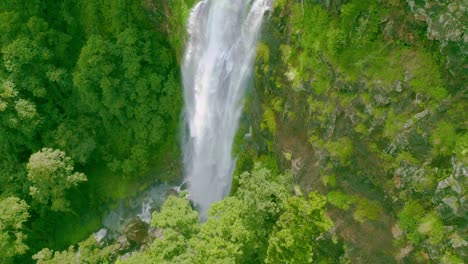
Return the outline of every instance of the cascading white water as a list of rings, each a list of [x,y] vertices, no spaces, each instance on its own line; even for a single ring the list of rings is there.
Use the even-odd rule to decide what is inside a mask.
[[[190,16],[188,26],[189,39],[182,69],[184,82],[184,95],[186,111],[186,121],[189,133],[184,144],[184,153],[185,173],[188,183],[191,200],[195,203],[203,218],[212,203],[221,199],[230,192],[234,162],[231,154],[233,141],[237,128],[242,109],[242,99],[252,73],[256,47],[265,13],[272,8],[272,0],[201,0],[193,9]]]

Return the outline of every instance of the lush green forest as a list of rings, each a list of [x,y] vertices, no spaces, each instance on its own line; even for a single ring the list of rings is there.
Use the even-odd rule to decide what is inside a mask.
[[[253,87],[246,96],[244,111],[234,148],[237,159],[231,194],[211,207],[206,222],[201,222],[185,191],[167,197],[166,202],[154,213],[143,242],[134,240],[126,243],[116,240],[98,241],[93,235],[101,226],[101,217],[121,199],[137,194],[155,182],[179,182],[182,175],[180,138],[181,131],[182,87],[180,67],[186,36],[186,20],[195,0],[1,0],[0,8],[0,263],[318,263],[427,263],[462,264],[468,258],[466,198],[468,152],[465,24],[468,20],[465,1],[407,0],[277,0],[265,23],[261,41],[258,45]],[[252,137],[243,137],[251,129]]]
[[[0,88],[0,165],[1,229],[0,259],[30,262],[31,255],[44,247],[63,248],[82,239],[99,227],[101,216],[107,205],[116,199],[132,194],[145,186],[157,171],[161,181],[177,175],[179,151],[177,131],[182,103],[178,60],[188,7],[184,1],[156,2],[114,1],[75,1],[7,0],[0,3]]]

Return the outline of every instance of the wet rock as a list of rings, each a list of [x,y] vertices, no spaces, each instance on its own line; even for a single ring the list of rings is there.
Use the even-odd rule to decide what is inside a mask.
[[[389,154],[392,155],[396,154],[397,152],[406,150],[409,144],[410,144],[408,138],[408,133],[400,133],[396,135],[392,142],[391,141],[385,149],[384,152]]]
[[[122,235],[117,238],[115,243],[117,244],[117,249],[120,251],[125,251],[129,249],[130,247],[130,243],[125,235]]]
[[[428,96],[424,94],[419,93],[417,94],[416,95],[416,99],[415,97],[414,103],[415,105],[419,105],[424,102],[428,100]]]
[[[354,87],[349,84],[338,79],[334,82],[334,87],[340,91],[345,92],[353,92],[355,90]]]
[[[391,102],[390,98],[384,95],[385,94],[378,93],[373,95],[374,102],[379,106],[385,106],[390,104]]]
[[[94,233],[94,236],[97,243],[99,245],[103,242],[107,235],[107,229],[105,228],[101,228],[98,232]]]
[[[410,72],[406,70],[404,73],[404,81],[407,85],[414,77]]]
[[[428,110],[424,110],[424,111],[418,113],[414,115],[414,119],[417,121],[419,121],[424,118],[428,115],[429,115],[429,111]]]
[[[413,246],[411,245],[407,245],[407,246],[401,249],[397,257],[398,260],[402,260],[403,259],[410,254],[413,250]]]
[[[293,176],[295,179],[299,178],[302,172],[304,165],[303,159],[301,157],[294,159],[292,159],[291,164],[291,165]]]
[[[402,92],[402,82],[399,80],[395,81],[392,85],[392,88],[394,91],[399,93]]]
[[[464,32],[464,23],[461,21],[465,14],[467,7],[465,1],[448,1],[426,0],[422,1],[408,0],[407,1],[412,11],[418,19],[424,21],[428,24],[427,33],[429,39],[436,39],[443,42],[450,41],[459,41],[463,40]]]
[[[449,188],[458,194],[461,194],[463,189],[462,188],[461,184],[453,177],[453,175],[446,179],[439,182],[437,189],[439,190],[447,188]]]
[[[393,225],[391,229],[393,237],[396,239],[400,238],[403,234],[403,232],[399,227],[398,225]]]
[[[406,121],[402,128],[405,130],[409,129],[413,127],[414,123],[413,119],[410,119]]]
[[[448,206],[449,207],[450,207],[453,212],[458,212],[459,210],[459,203],[457,198],[455,197],[444,197],[446,198],[442,198],[442,202]]]
[[[375,115],[374,114],[374,110],[371,104],[366,104],[365,107],[365,113],[371,116]]]
[[[415,15],[416,19],[423,21],[427,24],[427,39],[440,41],[441,53],[446,56],[446,65],[450,72],[456,76],[465,74],[465,64],[466,44],[468,41],[465,27],[466,23],[466,14],[468,7],[468,1],[451,1],[429,0],[406,0],[411,10]]]
[[[332,112],[329,116],[327,121],[327,131],[326,133],[328,138],[332,136],[335,130],[336,124],[337,116],[335,112]]]
[[[176,189],[172,188],[168,190],[167,190],[166,194],[166,198],[170,196],[178,196],[178,191]]]
[[[468,246],[468,242],[466,241],[460,236],[456,233],[454,233],[451,237],[450,243],[451,242],[453,248],[466,248]]]
[[[149,225],[141,220],[140,218],[136,217],[132,219],[131,219],[129,223],[125,226],[124,233],[128,240],[134,242],[139,245],[143,244],[147,240]]]
[[[465,215],[468,208],[468,204],[466,198],[465,186],[468,175],[468,168],[464,166],[462,162],[458,162],[454,157],[452,160],[453,172],[450,176],[443,180],[438,183],[433,202],[439,203],[439,210],[446,213],[450,213],[456,216],[461,217]]]

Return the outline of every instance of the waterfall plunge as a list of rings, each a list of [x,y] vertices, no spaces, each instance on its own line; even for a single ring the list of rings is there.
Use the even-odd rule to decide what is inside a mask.
[[[272,0],[202,0],[193,9],[190,16],[188,26],[189,39],[182,69],[184,85],[184,95],[186,111],[185,119],[188,129],[188,134],[184,144],[185,177],[188,183],[191,198],[198,208],[202,217],[206,218],[206,213],[212,203],[220,200],[230,192],[233,171],[235,163],[232,157],[232,145],[242,110],[242,99],[249,79],[252,73],[257,43],[265,13],[272,8]]]

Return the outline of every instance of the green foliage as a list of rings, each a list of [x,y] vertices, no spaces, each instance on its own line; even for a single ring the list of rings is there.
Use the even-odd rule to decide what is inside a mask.
[[[410,53],[410,60],[407,65],[412,71],[413,76],[409,83],[413,89],[417,92],[426,94],[430,96],[438,103],[448,95],[446,90],[443,85],[439,68],[437,64],[435,64],[433,59],[431,55],[423,52],[416,53],[418,54]]]
[[[274,175],[268,170],[257,164],[251,173],[245,172],[239,176],[239,186],[235,196],[227,198],[219,203],[213,205],[208,214],[208,219],[202,228],[200,236],[201,243],[199,250],[201,259],[223,259],[233,257],[239,262],[252,261],[258,259],[262,259],[266,252],[268,241],[268,235],[271,231],[276,220],[281,212],[283,206],[283,202],[287,196],[287,183],[290,179],[290,175],[285,176]]]
[[[454,152],[457,157],[466,164],[467,162],[468,164],[468,133],[463,134],[465,135],[460,136],[455,144],[455,147]]]
[[[200,229],[198,214],[191,206],[186,197],[169,196],[163,205],[160,212],[153,213],[153,217],[151,225],[162,230],[162,237],[156,238],[147,252],[139,253],[121,263],[185,263],[193,257],[188,250],[190,239],[198,233]]]
[[[318,256],[317,240],[320,235],[331,228],[332,224],[330,219],[325,216],[325,198],[315,193],[310,193],[309,198],[303,197],[291,197],[289,193],[291,189],[291,174],[278,175],[263,167],[258,162],[252,171],[242,173],[239,177],[239,186],[234,195],[212,205],[206,223],[199,223],[196,212],[191,208],[187,199],[183,197],[170,197],[165,203],[160,212],[154,214],[153,226],[157,227],[162,229],[162,236],[156,239],[147,251],[139,253],[120,263],[260,263],[264,261],[278,263],[277,260],[284,260],[284,256],[279,256],[279,249],[287,249],[290,255],[298,260],[305,254],[309,256]],[[295,239],[293,244],[284,243],[283,238]],[[307,248],[307,252],[302,251]]]
[[[402,230],[406,232],[408,239],[413,243],[417,244],[421,241],[421,236],[417,230],[421,219],[424,216],[425,212],[424,208],[421,205],[419,201],[415,200],[405,204],[404,208],[398,213],[398,224]]]
[[[357,204],[356,209],[353,215],[354,219],[361,223],[363,223],[367,220],[371,220],[375,221],[378,220],[380,215],[381,215],[382,211],[381,205],[377,202],[369,200],[365,198],[360,197],[358,198],[357,199]]]
[[[333,227],[333,223],[325,214],[324,208],[326,203],[325,197],[315,193],[311,192],[306,200],[304,197],[290,197],[285,204],[285,212],[281,215],[269,240],[268,253],[265,263],[311,263],[316,257],[317,251],[316,246],[317,240],[320,235]]]
[[[69,210],[70,202],[65,198],[65,194],[68,189],[76,187],[79,184],[87,180],[86,176],[82,173],[74,172],[74,162],[61,151],[48,148],[44,148],[33,155],[32,154],[27,165],[28,173],[28,180],[31,182],[30,193],[34,200],[46,206],[50,206],[50,209],[54,211],[65,211]]]
[[[4,199],[0,200],[0,261],[5,261],[14,256],[23,254],[28,250],[28,246],[24,243],[27,237],[24,232],[24,225],[30,216],[28,212],[28,206],[26,202],[16,197],[9,197]]]
[[[351,198],[345,194],[341,192],[337,191],[332,191],[327,194],[327,199],[329,203],[336,207],[344,210],[348,210],[353,202]]]
[[[328,150],[332,158],[338,161],[343,165],[345,166],[350,165],[353,152],[353,146],[352,142],[349,138],[345,137],[341,137],[343,138],[340,138],[336,141],[330,141],[326,142],[324,147]]]
[[[448,155],[452,154],[454,148],[457,140],[456,133],[454,128],[451,123],[445,121],[441,121],[433,131],[431,138],[431,142],[434,147],[434,152],[439,153],[444,155]]]
[[[451,252],[447,251],[443,257],[442,256],[442,260],[441,264],[464,264],[464,261]]]
[[[0,153],[0,193],[2,197],[14,196],[29,200],[32,194],[31,220],[25,224],[30,232],[27,242],[32,251],[43,247],[63,248],[70,243],[76,243],[96,227],[100,220],[103,208],[107,207],[111,199],[124,197],[143,182],[142,177],[167,165],[178,150],[174,143],[178,138],[176,131],[180,117],[181,99],[176,51],[167,40],[171,29],[177,27],[185,32],[185,20],[188,10],[181,14],[182,6],[190,6],[194,1],[171,1],[168,8],[159,8],[157,12],[177,14],[178,25],[173,24],[167,31],[163,29],[168,20],[152,20],[154,13],[150,1],[133,2],[124,0],[43,1],[6,0],[0,2]],[[68,156],[54,155],[54,151],[34,153],[44,147],[64,151]],[[88,175],[89,182],[83,185],[84,175],[73,171],[74,166]],[[29,255],[14,258],[17,262],[26,263],[31,261]],[[80,214],[82,219],[73,218],[72,213]],[[30,169],[25,168],[31,156]],[[152,176],[144,181],[155,181]],[[182,34],[173,37],[184,39]]]
[[[335,187],[337,183],[336,178],[336,176],[334,175],[325,175],[321,177],[322,182],[325,186],[334,187]]]
[[[263,121],[262,119],[261,128],[264,130],[268,130],[272,135],[276,135],[277,126],[276,121],[275,113],[274,112],[270,107],[264,106]]]
[[[462,183],[457,180],[457,168],[466,164],[466,113],[463,87],[464,81],[457,72],[464,67],[450,67],[455,57],[446,56],[448,51],[464,46],[462,40],[441,40],[444,34],[458,32],[453,28],[434,27],[435,21],[456,22],[460,14],[455,7],[461,4],[436,1],[403,1],[352,0],[348,1],[302,1],[278,3],[264,41],[269,47],[271,64],[276,57],[282,60],[274,70],[257,77],[258,102],[272,108],[277,97],[284,98],[282,104],[300,120],[288,120],[287,124],[277,123],[275,141],[280,152],[298,153],[306,159],[315,156],[326,189],[339,187],[340,191],[328,192],[327,199],[331,205],[353,213],[354,219],[362,223],[363,228],[373,226],[385,231],[389,242],[392,238],[387,231],[390,227],[388,219],[398,214],[398,223],[404,234],[398,241],[403,251],[410,241],[413,251],[402,262],[448,262],[454,256],[454,261],[464,254],[460,248],[450,248],[452,235],[464,227],[459,199],[463,199]],[[375,256],[378,250],[357,241],[366,235],[345,224],[342,237],[349,237],[349,243],[358,248],[354,261],[391,262]],[[314,151],[303,151],[300,146],[295,146],[284,132],[291,131],[284,126],[305,130]],[[299,181],[299,185],[316,188],[317,181],[305,175]],[[267,79],[274,80],[274,85],[260,81]],[[290,137],[299,138],[303,135],[298,132]],[[406,204],[400,213],[398,204]],[[341,176],[334,179],[328,175]],[[459,56],[460,66],[463,56]],[[261,72],[263,65],[258,65]]]
[[[270,51],[269,46],[264,43],[260,42],[257,46],[257,57],[256,59],[257,63],[260,59],[262,60],[264,65],[263,69],[264,73],[267,73],[269,71],[270,55]]]
[[[191,237],[193,234],[198,232],[197,228],[198,220],[199,220],[198,213],[191,208],[189,201],[185,198],[181,198],[173,196],[170,196],[165,202],[162,207],[161,212],[154,214],[152,219],[151,224],[154,227],[165,229],[172,229],[183,235],[185,237]]]
[[[425,235],[429,237],[429,242],[435,245],[436,245],[441,242],[444,236],[445,231],[444,228],[444,224],[442,221],[435,213],[432,212],[427,214],[421,219],[420,220],[420,224],[418,227],[417,231],[421,234]]]
[[[341,21],[344,30],[347,34],[348,40],[351,45],[358,47],[364,47],[368,46],[370,42],[374,41],[377,37],[379,21],[379,17],[377,13],[377,3],[373,0],[365,0],[358,3],[354,2],[347,3],[341,7]]]
[[[61,252],[52,250],[74,243],[99,225],[102,212],[110,200],[121,198],[148,182],[142,176],[165,170],[177,154],[177,133],[181,104],[179,63],[182,56],[188,13],[195,0],[147,1],[107,0],[55,1],[33,0],[0,0],[0,154],[0,197],[10,197],[0,201],[0,262],[29,263],[30,253],[44,247],[34,258],[39,263],[110,263],[116,259],[113,248],[97,246],[92,238],[73,248]],[[286,116],[289,124],[304,127],[317,154],[329,152],[320,166],[327,171],[322,180],[327,187],[360,188],[359,181],[372,185],[373,192],[380,192],[379,182],[387,182],[384,195],[396,203],[406,203],[398,216],[398,222],[408,240],[419,247],[431,246],[431,257],[438,256],[437,263],[463,263],[456,250],[438,246],[448,244],[447,234],[453,232],[433,210],[439,196],[430,203],[420,202],[432,195],[437,182],[450,176],[450,156],[456,155],[456,162],[466,163],[467,136],[464,124],[463,78],[453,79],[448,77],[454,70],[445,71],[445,62],[438,50],[452,50],[458,42],[439,43],[439,38],[427,41],[425,24],[409,14],[406,1],[320,1],[327,10],[315,1],[279,1],[275,3],[273,32],[258,47],[258,59],[264,63],[258,73],[270,81],[260,128],[274,136],[282,136],[276,116]],[[267,258],[271,263],[325,261],[320,244],[330,226],[324,215],[323,197],[291,197],[291,175],[280,176],[280,165],[274,156],[264,154],[261,144],[258,156],[253,149],[242,153],[237,161],[247,173],[236,173],[232,196],[214,205],[206,223],[201,224],[186,197],[170,198],[152,222],[162,233],[148,249],[129,258],[127,263],[261,263]],[[352,209],[357,221],[376,220],[382,212],[379,203],[333,190],[326,196],[329,203],[344,210]],[[417,179],[403,179],[404,183],[394,187],[400,168],[415,167],[425,174]],[[337,182],[334,169],[343,167],[357,179],[348,183]],[[434,124],[416,123],[415,114],[428,109]],[[459,216],[449,216],[450,225],[457,228],[462,221]],[[391,102],[379,104],[375,98],[382,93]],[[437,5],[426,4],[436,10],[447,1],[440,1]],[[273,150],[276,139],[267,143],[269,150]],[[267,169],[252,165],[260,160]],[[86,184],[84,174],[75,172],[74,167],[89,176]],[[336,125],[332,132],[328,127],[330,120]],[[275,65],[280,56],[285,65]],[[415,122],[412,128],[403,128],[411,121]],[[397,143],[398,147],[395,151],[388,145]],[[32,202],[30,209],[22,199]],[[80,220],[70,212],[80,214]],[[425,147],[433,146],[432,153]],[[355,137],[353,129],[361,135]],[[295,149],[287,149],[295,155]]]
[[[107,161],[110,168],[115,171],[121,171],[126,175],[131,175],[148,171],[150,163],[146,157],[158,146],[162,144],[162,139],[172,127],[164,123],[174,124],[178,118],[178,101],[169,100],[178,94],[178,88],[174,81],[174,73],[171,67],[171,59],[169,51],[163,46],[147,31],[139,31],[133,28],[129,28],[117,36],[117,41],[113,43],[99,36],[92,36],[82,50],[77,65],[77,69],[74,75],[74,82],[77,92],[83,103],[82,110],[100,117],[96,122],[102,122],[103,134],[109,135],[108,143],[100,149],[106,154],[103,158]]]
[[[182,54],[186,38],[186,27],[189,15],[190,10],[194,5],[198,1],[194,0],[174,0],[166,2],[161,1],[157,2],[153,2],[153,6],[154,12],[158,13],[156,19],[157,19],[157,23],[163,25],[165,31],[169,42],[171,47],[176,53],[176,57],[179,62],[182,58]],[[165,10],[165,12],[161,12],[161,10]]]
[[[117,248],[115,245],[111,246],[101,247],[96,243],[94,236],[90,236],[89,238],[82,242],[80,242],[76,250],[72,245],[67,250],[61,251],[54,251],[47,248],[43,249],[39,252],[34,255],[33,259],[37,261],[36,264],[61,264],[65,263],[70,264],[105,264],[112,263],[115,253],[114,253]]]

